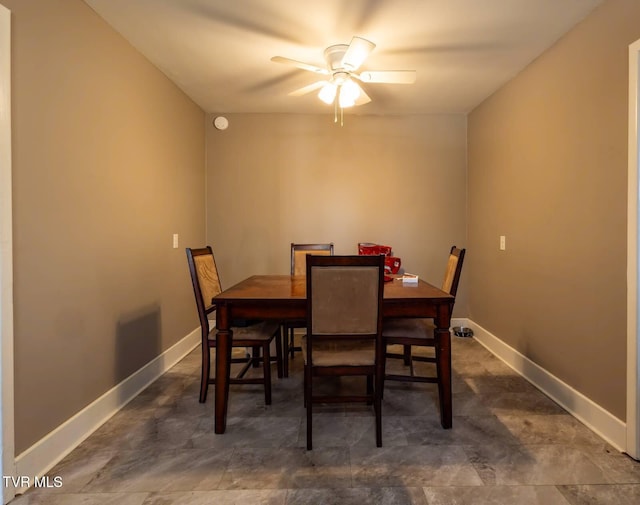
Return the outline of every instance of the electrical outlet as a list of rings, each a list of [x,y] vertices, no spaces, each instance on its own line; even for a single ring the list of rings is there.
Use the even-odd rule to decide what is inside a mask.
[[[178,234],[173,234],[173,248],[178,248],[179,246],[179,238]]]
[[[501,237],[500,235],[499,248],[499,249],[503,251],[506,250],[506,238],[503,234]]]

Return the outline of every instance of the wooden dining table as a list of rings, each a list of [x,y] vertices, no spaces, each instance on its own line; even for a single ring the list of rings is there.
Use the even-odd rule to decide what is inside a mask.
[[[211,300],[216,306],[216,322],[217,334],[215,380],[215,434],[225,433],[229,394],[232,342],[231,322],[238,319],[250,320],[259,319],[282,321],[289,319],[306,319],[306,277],[286,275],[254,275],[223,291]],[[403,283],[399,278],[384,284],[383,317],[434,318],[436,344],[440,347],[438,363],[440,378],[438,385],[441,406],[441,424],[444,429],[452,428],[451,339],[449,330],[454,297],[421,279],[415,284]]]

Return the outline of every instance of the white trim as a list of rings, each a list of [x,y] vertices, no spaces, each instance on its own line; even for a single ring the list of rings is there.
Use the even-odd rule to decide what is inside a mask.
[[[636,459],[640,459],[640,402],[638,398],[640,390],[640,373],[638,313],[638,304],[640,300],[638,276],[638,226],[639,222],[638,187],[639,156],[638,147],[638,100],[640,45],[640,39],[629,46],[629,85],[628,158],[628,184],[627,249],[627,380],[626,421],[627,429],[625,446],[627,454]]]
[[[626,426],[624,422],[620,420],[588,398],[519,352],[508,345],[479,325],[467,319],[465,325],[472,329],[476,340],[509,366],[561,406],[576,418],[620,451],[624,451]]]
[[[138,394],[200,344],[201,331],[199,327],[170,348],[97,399],[40,440],[16,458],[16,476],[42,476]],[[17,494],[26,491],[26,489],[16,489]]]
[[[11,12],[0,4],[0,356],[0,378],[1,384],[0,423],[2,430],[0,445],[0,469],[1,475],[15,476],[14,412],[13,334],[13,296],[12,227],[12,163],[11,140],[11,47]],[[0,486],[0,501],[7,504],[14,496],[14,490]]]

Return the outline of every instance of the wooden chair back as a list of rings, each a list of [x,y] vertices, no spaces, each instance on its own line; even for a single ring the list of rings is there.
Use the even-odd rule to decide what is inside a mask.
[[[209,325],[207,316],[215,310],[215,306],[211,302],[212,298],[221,292],[221,286],[213,252],[211,246],[201,248],[187,248],[186,250],[191,279],[200,321],[201,327],[203,334],[203,338],[208,338],[209,330]]]
[[[442,286],[442,290],[454,296],[456,296],[466,249],[459,249],[454,244],[451,248],[445,272],[445,274]]]
[[[291,275],[306,275],[306,255],[309,254],[329,256],[333,256],[334,252],[334,243],[305,244],[291,243]]]
[[[340,338],[359,340],[369,339],[375,342],[375,346],[371,346],[372,351],[381,346],[382,313],[381,309],[384,287],[384,256],[318,256],[309,254],[306,259],[307,289],[307,332],[308,356],[312,356],[312,344],[314,339],[335,340]]]

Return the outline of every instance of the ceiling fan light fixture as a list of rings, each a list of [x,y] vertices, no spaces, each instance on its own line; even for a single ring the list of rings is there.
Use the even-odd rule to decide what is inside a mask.
[[[360,95],[360,87],[356,83],[349,79],[341,86],[340,90],[339,99],[339,103],[340,107],[345,108],[354,106],[356,101]]]
[[[355,101],[352,101],[347,98],[340,96],[339,103],[339,107],[342,109],[353,107],[355,105]]]
[[[330,83],[326,83],[319,91],[318,96],[322,101],[328,105],[332,104],[334,101],[336,96],[337,88],[334,84]]]

